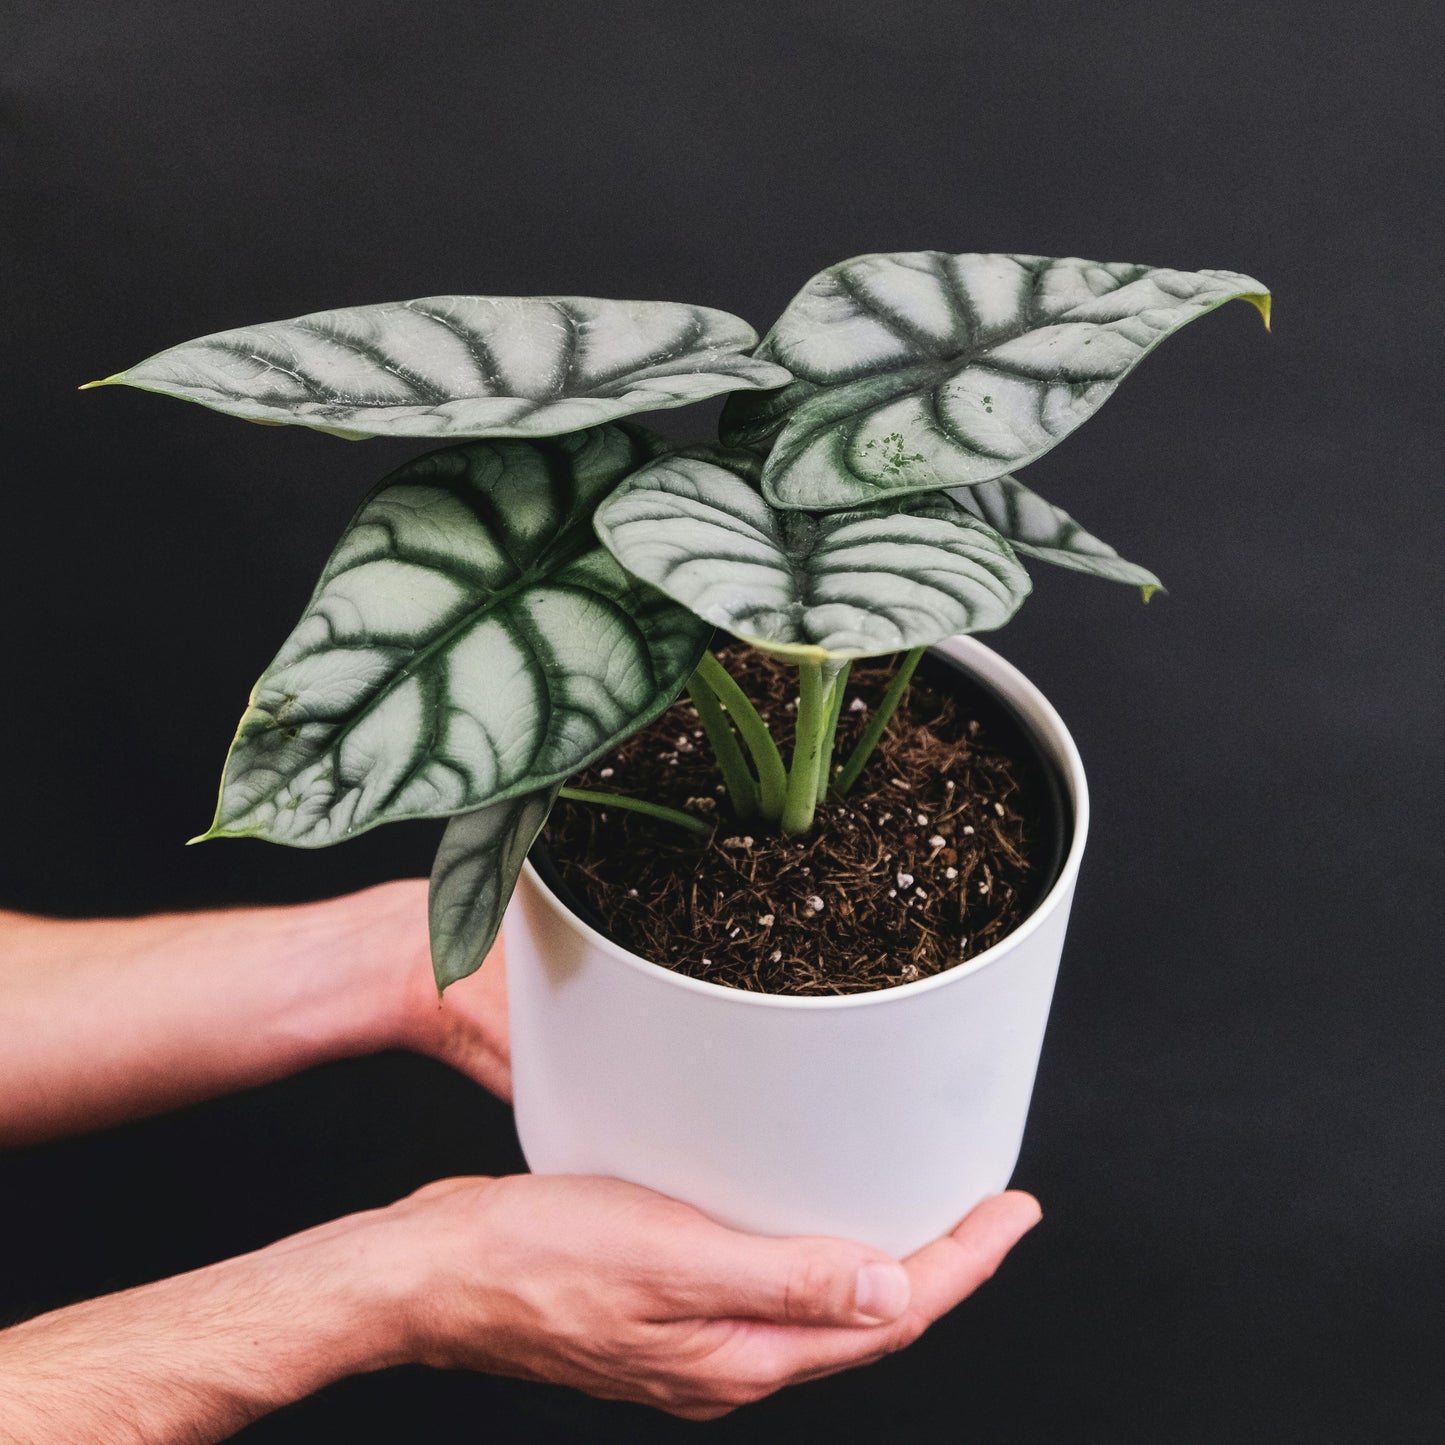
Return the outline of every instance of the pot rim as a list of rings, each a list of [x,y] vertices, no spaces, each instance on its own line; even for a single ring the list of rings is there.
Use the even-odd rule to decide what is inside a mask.
[[[837,996],[783,995],[737,989],[676,973],[622,947],[581,919],[554,894],[527,858],[522,872],[549,909],[604,955],[642,974],[660,986],[672,986],[740,1005],[766,1008],[828,1010],[900,1003],[973,975],[1011,955],[1062,906],[1066,907],[1078,876],[1089,825],[1089,802],[1086,778],[1078,749],[1064,722],[1042,691],[1010,662],[969,635],[947,639],[928,649],[962,663],[1012,703],[1040,748],[1051,757],[1060,770],[1072,810],[1072,835],[1063,865],[1053,886],[1019,927],[965,963],[913,983]]]

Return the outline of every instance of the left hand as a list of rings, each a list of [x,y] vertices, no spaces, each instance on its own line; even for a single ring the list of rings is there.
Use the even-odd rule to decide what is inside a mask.
[[[415,1040],[411,1047],[449,1064],[475,1080],[506,1103],[513,1100],[504,943],[500,936],[478,972],[449,986],[438,1000],[428,958],[425,974],[425,997],[418,1000],[414,1022]]]
[[[373,1022],[368,1032],[372,1048],[407,1048],[450,1064],[507,1103],[512,1098],[505,967],[500,939],[476,973],[450,986],[439,1000],[431,967],[427,933],[427,881],[413,878],[381,885],[322,905],[333,910],[345,948],[371,1001],[367,1009]]]

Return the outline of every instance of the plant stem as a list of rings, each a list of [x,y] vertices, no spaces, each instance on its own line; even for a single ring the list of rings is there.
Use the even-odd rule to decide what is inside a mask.
[[[696,671],[688,683],[688,690],[716,759],[735,812],[740,819],[749,820],[757,815],[759,804],[758,788],[731,723],[719,704],[716,695]]]
[[[784,811],[788,776],[778,749],[765,723],[737,682],[711,652],[704,652],[695,675],[701,677],[727,711],[751,755],[758,774],[760,811],[770,821],[779,821]]]
[[[893,677],[874,715],[868,724],[834,785],[837,796],[845,796],[851,789],[868,760],[907,690],[908,684],[926,648],[920,647],[909,651]]]
[[[799,666],[800,684],[794,750],[787,781],[786,797],[780,827],[785,835],[803,834],[811,828],[817,804],[818,774],[823,747],[823,736],[829,713],[829,698],[823,683],[821,663],[805,660]]]
[[[827,722],[823,738],[822,753],[819,768],[816,801],[820,805],[826,797],[832,777],[832,763],[836,732],[842,706],[845,687],[851,670],[851,659],[845,662],[833,682]]]
[[[634,811],[683,827],[704,838],[711,836],[713,826],[683,811],[622,794],[565,787],[559,789],[559,796],[573,801],[621,808]]]

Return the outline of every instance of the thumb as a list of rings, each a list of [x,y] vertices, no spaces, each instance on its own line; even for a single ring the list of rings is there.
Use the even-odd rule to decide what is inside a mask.
[[[689,1252],[695,1278],[689,1281],[672,1276],[682,1312],[690,1316],[748,1318],[780,1323],[868,1327],[896,1319],[906,1311],[912,1294],[909,1274],[897,1260],[857,1242],[824,1238],[771,1239],[719,1228],[707,1248]]]

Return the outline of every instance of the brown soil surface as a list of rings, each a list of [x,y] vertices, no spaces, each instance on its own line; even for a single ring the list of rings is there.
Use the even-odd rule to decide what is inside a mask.
[[[802,841],[767,835],[732,818],[712,755],[686,694],[658,720],[571,781],[577,786],[629,794],[681,808],[717,823],[711,843],[631,811],[560,800],[543,836],[562,878],[620,945],[687,975],[742,989],[784,994],[847,994],[909,983],[953,967],[989,947],[1021,922],[1030,905],[1040,849],[1030,801],[1021,795],[1020,768],[989,741],[981,726],[919,673],[850,797],[821,805],[815,830]],[[795,670],[733,643],[719,652],[763,715],[786,758],[790,751]],[[893,672],[893,658],[855,663],[840,720],[835,762],[844,761]]]

